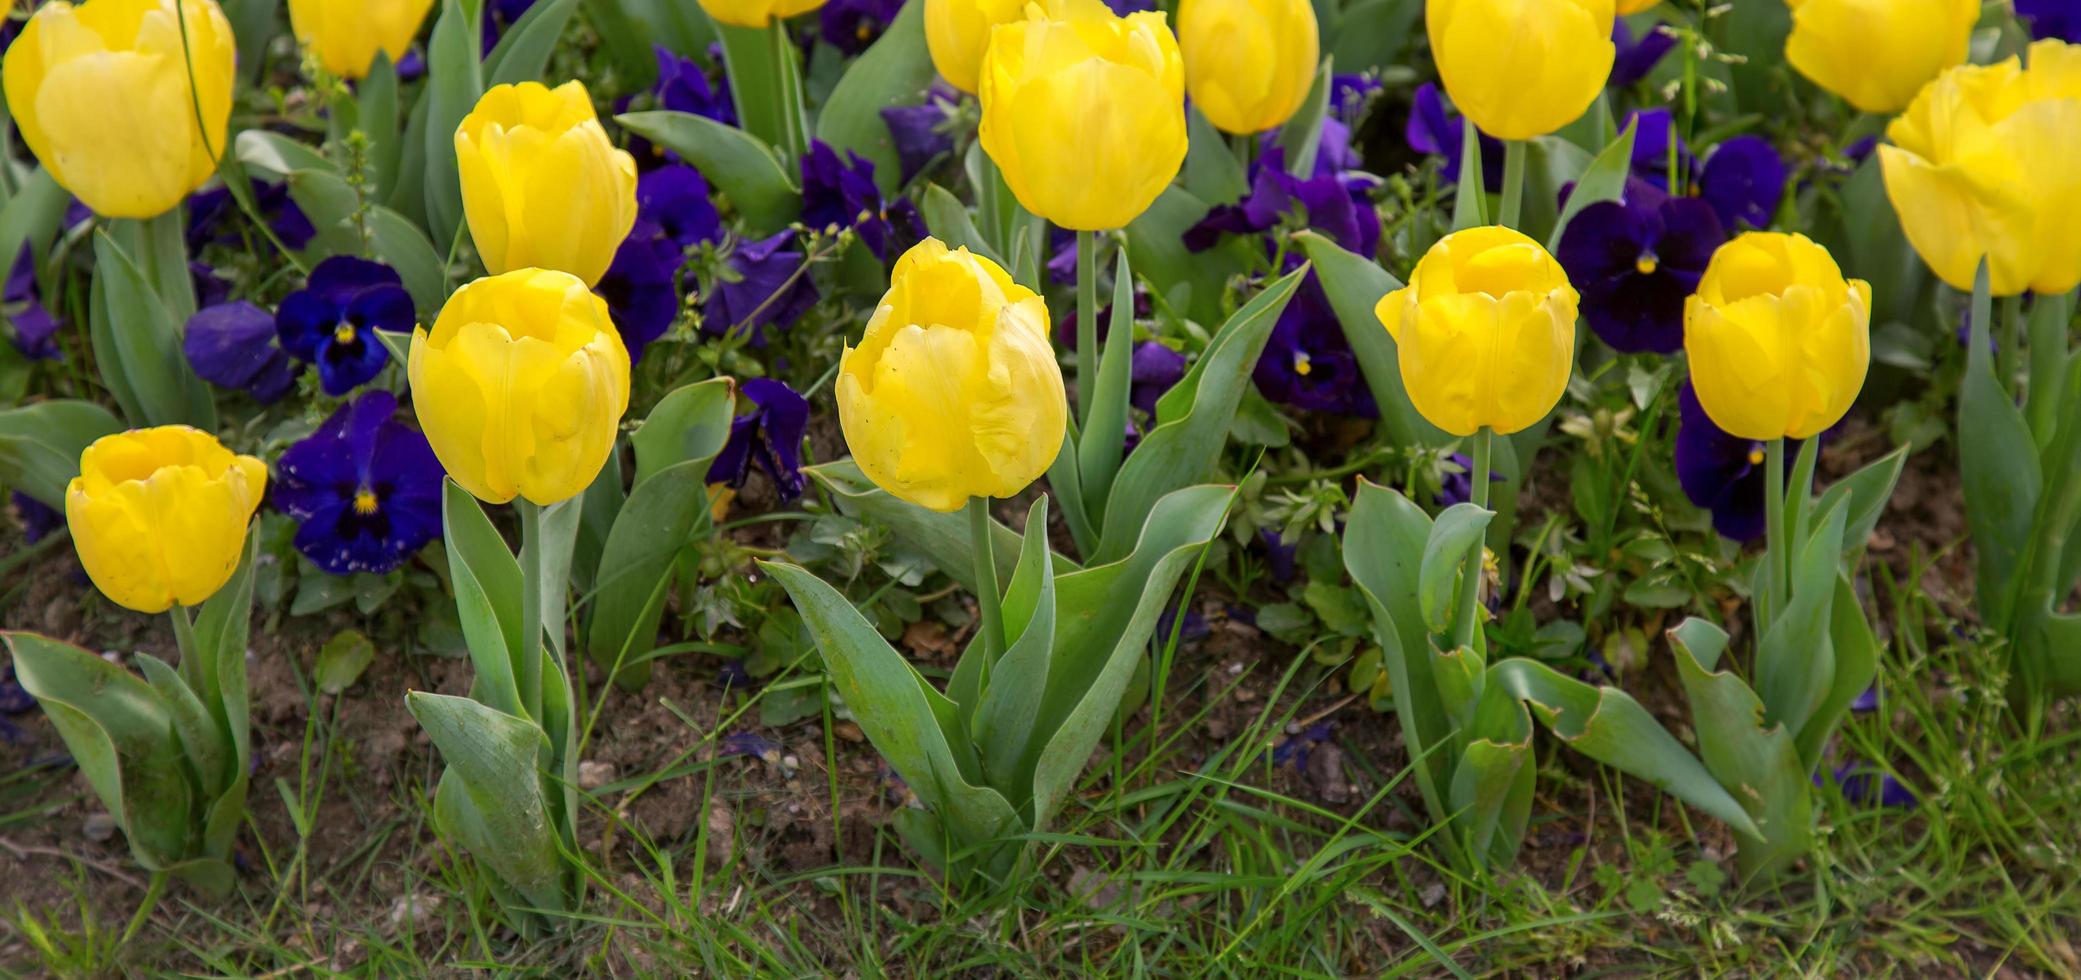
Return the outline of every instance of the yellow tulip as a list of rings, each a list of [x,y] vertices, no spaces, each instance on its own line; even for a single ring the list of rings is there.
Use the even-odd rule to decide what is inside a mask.
[[[1187,88],[1195,104],[1215,127],[1228,133],[1255,134],[1284,124],[1300,107],[1310,90],[1320,57],[1317,18],[1310,0],[1182,0],[1178,9],[1177,39],[1184,61]]]
[[[1061,448],[1068,420],[1064,383],[1048,334],[1050,320],[1043,298],[1013,282],[1002,267],[963,248],[951,251],[938,239],[926,238],[898,260],[889,287],[867,325],[860,346],[844,350],[836,384],[841,428],[857,464],[870,479],[896,497],[942,513],[958,510],[972,497],[1007,497],[1017,494],[1047,470]]]
[[[1980,15],[1981,0],[1784,0],[1792,10],[1793,24],[1785,45],[1785,57],[1800,74],[1867,113],[1891,114],[1907,106],[1919,90],[1945,69],[1966,61],[1970,33]]]
[[[699,0],[701,8],[714,20],[720,23],[749,28],[765,28],[776,18],[784,19],[815,10],[822,6],[827,0]]]
[[[1484,133],[1503,140],[1526,140],[1554,132],[1581,116],[1607,84],[1616,53],[1611,38],[1615,18],[1613,0],[1427,0],[1426,26],[1438,72],[1453,103]]]
[[[1141,214],[1174,179],[1187,151],[1183,71],[1179,49],[1161,13],[1151,11],[1118,18],[1098,0],[1047,0],[1049,6],[1029,5],[1028,18],[995,28],[982,64],[980,140],[1022,206],[1064,228],[1093,231],[1123,227]]]
[[[544,507],[578,495],[593,481],[611,452],[630,392],[630,358],[604,303],[573,275],[555,270],[526,269],[477,280],[451,295],[431,330],[415,329],[408,357],[409,382],[418,419],[438,459],[457,484],[486,502],[505,503],[518,496]]]
[[[1615,13],[1619,16],[1629,16],[1649,9],[1656,5],[1661,0],[1616,0]]]
[[[50,1],[36,11],[6,53],[2,74],[8,106],[30,149],[56,181],[96,212],[107,217],[149,219],[172,209],[215,174],[217,154],[223,153],[234,80],[235,44],[232,28],[214,0],[91,0],[80,5]],[[183,18],[186,22],[186,50],[194,53],[192,90],[184,51]]]
[[[1702,407],[1720,428],[1738,437],[1760,441],[1812,437],[1840,421],[1861,389],[1869,364],[1870,284],[1846,279],[1827,249],[1798,234],[1749,232],[1718,248],[1685,310],[1685,343],[1693,385]]]
[[[242,558],[249,523],[264,494],[268,472],[262,460],[232,453],[208,433],[176,425],[130,431],[99,438],[81,454],[79,475],[67,487],[66,514],[69,531],[85,570],[98,588],[117,604],[144,613],[161,613],[175,604],[201,605],[230,579]]]
[[[1406,286],[1383,297],[1374,311],[1398,345],[1401,377],[1415,407],[1433,424],[1452,434],[1466,436],[1485,426],[1502,435],[1519,431],[1543,419],[1559,401],[1571,373],[1579,298],[1564,269],[1538,242],[1513,229],[1489,225],[1456,232],[1440,240],[1420,259]]]
[[[292,30],[299,42],[314,53],[328,73],[357,80],[366,76],[379,49],[388,55],[393,65],[405,56],[434,0],[288,0]]]
[[[552,90],[537,82],[496,86],[485,93],[454,135],[466,216],[473,238],[489,272],[497,274],[524,268],[555,269],[573,274],[591,287],[603,276],[637,219],[635,160],[614,146],[599,122],[585,85],[574,80]]]
[[[1953,288],[1971,291],[1979,260],[1987,258],[1993,295],[2015,295],[2027,289],[2051,296],[2081,285],[2081,240],[2071,226],[2081,208],[2081,172],[2071,160],[2081,143],[2081,46],[2046,39],[2029,47],[2029,69],[2020,68],[2014,58],[1992,66],[1957,66],[1926,87],[1886,131],[1891,143],[1877,148],[1887,191],[1908,238],[1928,265]]]
[[[1023,15],[1023,0],[925,0],[924,17],[928,51],[940,75],[956,89],[973,94],[978,90],[981,64],[994,27],[1020,19]]]

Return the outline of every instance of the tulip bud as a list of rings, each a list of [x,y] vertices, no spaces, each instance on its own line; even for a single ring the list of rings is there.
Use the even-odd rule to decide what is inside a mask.
[[[1947,68],[1966,62],[1971,31],[1980,17],[1981,0],[1785,0],[1792,11],[1792,27],[1785,44],[1785,57],[1800,74],[1867,113],[1890,114],[1905,108],[1920,89]]]
[[[1562,267],[1538,242],[1512,229],[1487,225],[1456,232],[1436,242],[1418,263],[1407,286],[1385,296],[1375,312],[1397,344],[1402,380],[1416,409],[1435,425],[1452,434],[1466,436],[1485,426],[1503,435],[1527,428],[1546,416],[1559,401],[1571,373],[1579,298]]]
[[[119,605],[144,613],[161,613],[175,604],[199,606],[228,582],[243,556],[248,525],[265,492],[268,472],[262,460],[232,453],[206,432],[179,425],[126,431],[98,439],[81,454],[80,475],[69,482],[65,506],[68,528],[82,563],[96,587]]]
[[[1183,0],[1178,9],[1177,39],[1184,60],[1187,87],[1194,103],[1215,127],[1228,133],[1255,134],[1282,125],[1297,111],[1309,93],[1320,57],[1317,18],[1309,0]]]
[[[844,350],[836,386],[841,426],[856,463],[871,480],[896,497],[942,513],[958,510],[972,497],[1007,497],[1017,494],[1047,470],[1061,448],[1067,425],[1065,386],[1048,335],[1049,316],[1043,298],[1014,282],[1000,266],[963,248],[951,251],[939,240],[927,237],[897,261],[889,288],[867,325],[860,346]]]
[[[1187,152],[1183,69],[1177,43],[1160,12],[1140,12],[1121,19],[1097,0],[1049,0],[1045,13],[1038,3],[1028,7],[1028,18],[995,28],[981,67],[981,143],[1024,208],[1066,229],[1093,231],[1124,227],[1143,212],[1175,178]]]
[[[1613,0],[1427,0],[1426,26],[1438,72],[1452,101],[1484,133],[1503,140],[1525,140],[1551,133],[1580,117],[1606,85],[1615,57]]]
[[[2081,171],[2068,160],[2081,140],[2081,46],[2048,39],[2029,46],[2029,68],[2019,68],[2015,57],[1994,65],[1954,67],[1927,86],[1886,130],[1891,143],[1877,148],[1887,191],[1907,238],[1935,273],[1957,290],[1971,291],[1980,259],[1988,260],[1992,293],[2001,297],[2032,289],[2042,295],[2060,295],[2081,284],[2081,237],[2072,232],[2073,215],[2081,214]]]
[[[365,78],[379,49],[388,55],[393,65],[406,55],[434,0],[288,0],[291,28],[299,43],[314,53],[327,72],[349,79]]]
[[[766,28],[774,18],[784,19],[815,10],[822,6],[827,0],[699,0],[701,8],[716,22],[745,28]]]
[[[994,27],[1020,19],[1023,15],[1023,0],[925,0],[924,19],[928,49],[938,73],[957,90],[973,94],[978,90],[980,67]]]
[[[1657,4],[1661,0],[1616,0],[1615,13],[1619,16],[1629,16],[1649,9]]]
[[[1761,441],[1810,438],[1835,424],[1846,413],[1863,385],[1870,358],[1869,329],[1871,286],[1863,280],[1846,280],[1828,250],[1799,234],[1749,232],[1723,245],[1714,255],[1685,311],[1685,342],[1693,386],[1703,408],[1717,426],[1734,436]]]
[[[210,179],[223,152],[234,81],[235,43],[233,30],[214,0],[91,0],[77,5],[61,2],[43,4],[5,53],[4,82],[8,108],[33,153],[59,184],[104,217],[147,219],[165,213]],[[186,53],[193,52],[193,89]]]
[[[419,423],[441,464],[461,487],[488,503],[506,503],[518,495],[544,507],[578,495],[592,482],[608,458],[630,395],[630,359],[603,301],[571,274],[551,270],[526,269],[474,281],[451,295],[431,330],[415,329],[407,362],[410,386]]]
[[[496,86],[483,95],[454,136],[466,215],[471,233],[488,271],[494,275],[524,268],[555,269],[573,274],[590,286],[600,281],[637,217],[635,160],[614,146],[598,120],[585,85],[573,80],[553,90],[535,82]]]

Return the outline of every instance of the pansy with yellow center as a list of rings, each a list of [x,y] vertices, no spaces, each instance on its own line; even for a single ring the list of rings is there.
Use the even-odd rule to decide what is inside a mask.
[[[442,469],[425,437],[396,418],[397,398],[385,390],[370,390],[333,413],[315,433],[291,446],[279,459],[272,502],[301,523],[294,544],[322,571],[332,574],[366,573],[383,574],[396,569],[441,533]]]

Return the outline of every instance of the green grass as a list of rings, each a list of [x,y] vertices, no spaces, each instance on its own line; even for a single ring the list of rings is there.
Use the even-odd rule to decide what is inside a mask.
[[[867,861],[800,871],[778,871],[757,808],[775,803],[764,764],[711,752],[755,700],[703,729],[682,705],[683,749],[652,771],[626,774],[594,794],[584,842],[590,887],[583,914],[535,936],[508,930],[475,867],[431,834],[427,792],[438,764],[422,750],[388,790],[375,789],[338,724],[341,701],[311,697],[302,742],[255,787],[252,806],[273,835],[247,834],[256,868],[235,900],[213,907],[175,889],[122,949],[107,895],[135,901],[104,866],[71,863],[73,902],[6,914],[21,973],[278,976],[438,975],[480,970],[538,975],[901,976],[1468,976],[1553,973],[1845,975],[2073,975],[2080,927],[2081,731],[2069,706],[2032,745],[2002,695],[1999,651],[1963,629],[1918,587],[1920,564],[1898,582],[1879,572],[1873,601],[1897,628],[1887,654],[1881,710],[1852,720],[1835,752],[1890,766],[1922,800],[1915,811],[1854,807],[1827,791],[1817,849],[1806,869],[1774,887],[1744,889],[1728,878],[1725,831],[1639,784],[1541,743],[1541,790],[1521,866],[1474,877],[1453,870],[1428,840],[1398,753],[1377,750],[1392,722],[1325,690],[1329,674],[1302,650],[1239,669],[1189,648],[1166,661],[1161,717],[1142,711],[1092,762],[1079,797],[1033,846],[1034,862],[1010,893],[951,893],[886,829],[874,828]],[[1269,757],[1290,726],[1332,708],[1347,771],[1362,791],[1338,808],[1299,797]],[[653,841],[626,814],[630,799],[677,779],[698,787],[696,816],[682,840]],[[44,770],[0,782],[5,826],[44,820],[73,797],[70,780]],[[859,782],[805,765],[797,775],[841,842],[861,815]],[[829,712],[789,733],[845,764],[872,752],[838,738]],[[344,836],[317,825],[345,813],[366,819]],[[1216,714],[1231,719],[1227,738],[1205,737]],[[716,805],[736,814],[731,828],[706,817]]]

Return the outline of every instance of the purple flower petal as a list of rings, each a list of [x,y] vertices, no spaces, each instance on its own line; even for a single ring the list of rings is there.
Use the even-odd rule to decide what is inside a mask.
[[[1790,176],[1784,161],[1765,139],[1752,135],[1740,135],[1721,142],[1707,162],[1700,178],[1700,195],[1714,208],[1724,228],[1731,229],[1747,226],[1760,229],[1769,227]]]
[[[1668,32],[1652,27],[1640,34],[1637,39],[1622,17],[1614,20],[1612,39],[1616,52],[1607,86],[1614,88],[1627,88],[1647,77],[1661,60],[1675,47],[1676,38]]]
[[[396,397],[383,390],[370,390],[337,410],[309,437],[291,446],[279,459],[270,497],[276,507],[300,522],[295,547],[328,574],[390,573],[440,534],[443,470],[423,435],[396,419]]]
[[[196,375],[218,387],[245,391],[264,405],[280,398],[293,385],[296,373],[289,356],[277,344],[276,319],[249,302],[241,301],[202,308],[189,320],[183,334],[183,352]]]
[[[801,448],[809,416],[808,401],[783,382],[761,377],[744,382],[741,392],[755,407],[752,411],[734,418],[729,439],[710,467],[710,481],[742,487],[754,462],[774,481],[784,502],[798,499],[806,486],[801,470]]]

